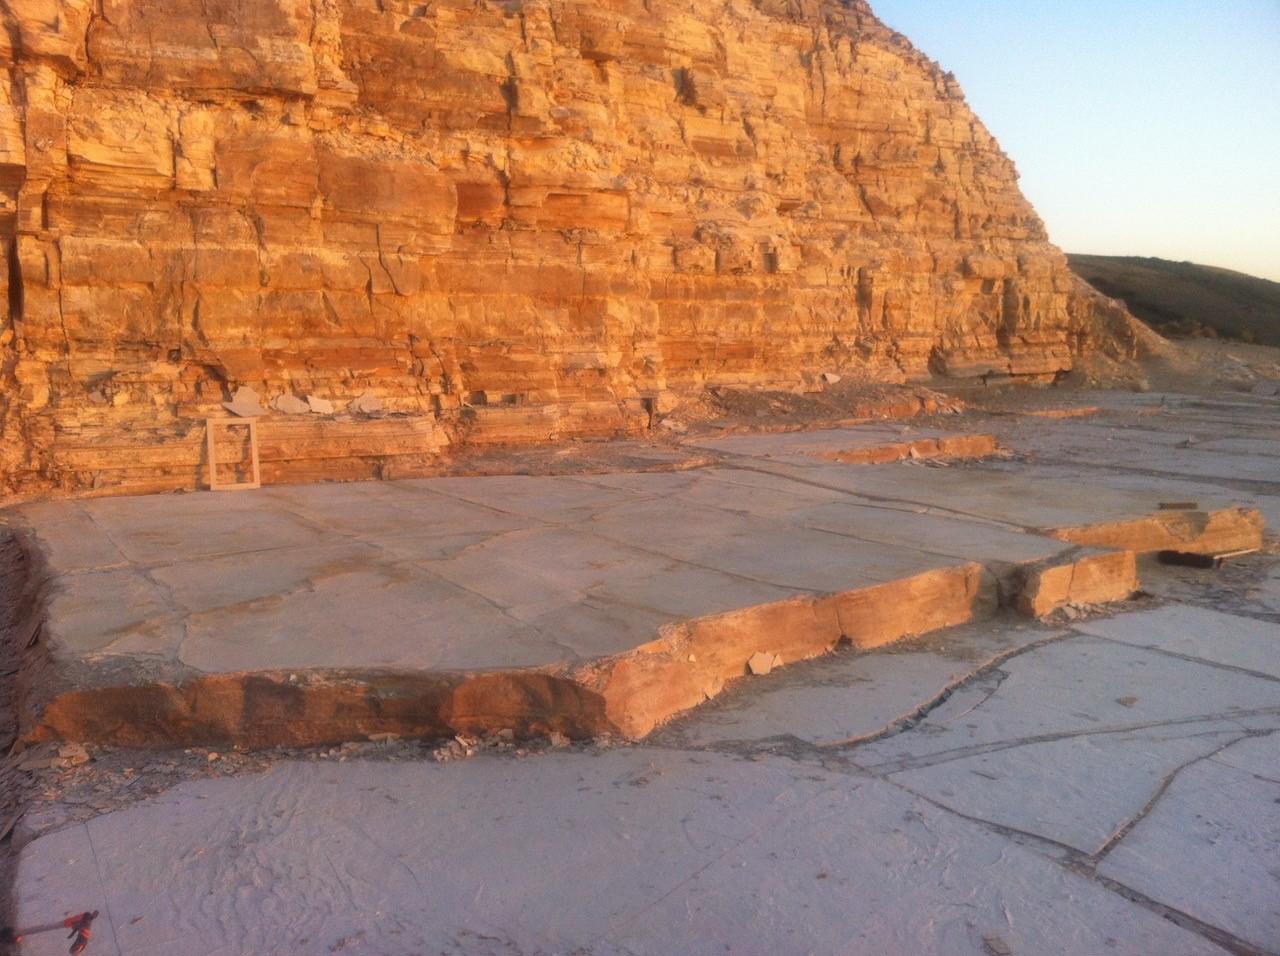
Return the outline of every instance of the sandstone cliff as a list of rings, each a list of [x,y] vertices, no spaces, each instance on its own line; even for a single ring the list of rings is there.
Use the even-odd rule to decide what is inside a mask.
[[[1052,375],[1071,366],[1073,355],[1124,338],[1124,313],[1077,283],[1017,186],[1015,169],[965,103],[956,81],[883,26],[861,0],[1,0],[0,62],[0,245],[7,264],[0,331],[0,492],[198,486],[204,422],[242,384],[262,395],[381,400],[385,418],[275,414],[261,431],[267,479],[409,473],[454,440],[530,440],[641,430],[672,397],[710,384],[796,386],[830,370],[889,380],[944,374]]]

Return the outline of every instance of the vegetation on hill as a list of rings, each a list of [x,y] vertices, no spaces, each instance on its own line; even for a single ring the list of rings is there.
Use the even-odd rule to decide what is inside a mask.
[[[1101,256],[1072,254],[1068,256],[1071,269],[1105,295],[1124,301],[1134,315],[1167,336],[1226,338],[1280,347],[1280,283],[1216,267],[1151,258]]]

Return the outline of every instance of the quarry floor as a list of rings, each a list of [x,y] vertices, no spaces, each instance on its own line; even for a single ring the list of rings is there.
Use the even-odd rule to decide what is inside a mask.
[[[1142,591],[1097,603],[1067,594],[1045,618],[1020,616],[1008,599],[1033,569],[1082,558],[1061,529],[1125,527],[1174,503],[1197,514],[1243,505],[1280,528],[1280,399],[1079,392],[1011,404],[972,402],[964,415],[777,434],[688,434],[628,455],[652,461],[633,473],[464,478],[30,505],[4,516],[44,563],[46,655],[20,747],[0,769],[22,804],[2,835],[18,853],[13,915],[19,928],[95,908],[102,913],[89,953],[665,954],[674,953],[1029,954],[1280,953],[1280,556],[1275,541],[1216,570],[1137,562]],[[237,733],[267,723],[295,735],[275,749],[245,749]],[[395,711],[397,694],[432,697],[411,674],[443,682],[429,712]],[[30,936],[21,953],[65,952],[61,934]],[[991,435],[1004,451],[961,444],[931,460],[946,439]],[[143,750],[102,711],[158,734]],[[246,674],[270,687],[263,699],[247,693]]]

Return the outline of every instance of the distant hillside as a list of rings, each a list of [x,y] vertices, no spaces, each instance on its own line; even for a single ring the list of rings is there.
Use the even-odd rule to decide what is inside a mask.
[[[1194,264],[1151,258],[1097,256],[1072,254],[1067,257],[1073,270],[1102,293],[1124,301],[1135,315],[1167,336],[1218,336],[1280,347],[1280,283],[1228,270]]]

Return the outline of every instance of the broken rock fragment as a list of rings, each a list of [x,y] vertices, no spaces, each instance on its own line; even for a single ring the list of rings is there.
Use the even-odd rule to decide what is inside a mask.
[[[247,386],[241,386],[236,391],[231,401],[223,403],[223,407],[238,417],[257,417],[263,415],[265,411],[255,390]]]
[[[382,410],[382,403],[380,399],[368,392],[365,392],[351,402],[348,407],[350,411],[361,414],[373,414]]]
[[[272,408],[286,414],[307,414],[310,410],[309,403],[294,395],[286,393],[274,398],[271,403]]]
[[[763,676],[768,674],[775,668],[782,666],[782,660],[780,655],[763,652],[757,652],[748,660],[748,668],[751,674],[758,676]]]

